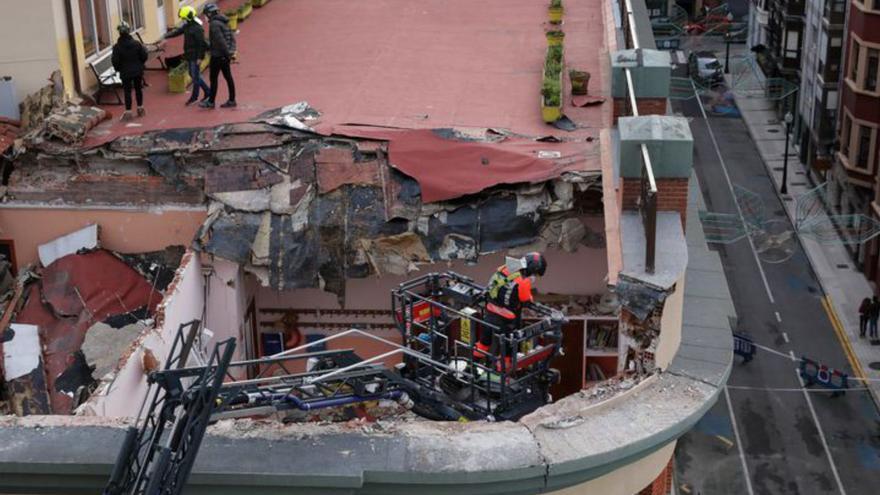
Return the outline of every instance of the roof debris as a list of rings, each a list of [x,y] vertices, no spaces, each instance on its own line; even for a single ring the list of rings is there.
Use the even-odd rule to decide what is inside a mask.
[[[172,280],[183,253],[183,246],[172,247],[160,252],[136,254],[117,254],[98,248],[98,229],[93,225],[41,246],[40,253],[45,267],[24,270],[15,285],[15,293],[6,307],[0,327],[4,329],[0,343],[0,376],[5,376],[6,395],[10,397],[12,412],[16,414],[68,414],[92,392],[96,379],[113,370],[122,352],[145,326],[141,322],[150,316],[162,299],[162,293]]]

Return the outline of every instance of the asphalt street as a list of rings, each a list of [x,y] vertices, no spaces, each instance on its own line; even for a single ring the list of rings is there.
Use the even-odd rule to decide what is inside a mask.
[[[679,493],[708,494],[807,494],[846,493],[851,495],[880,493],[880,415],[868,392],[853,384],[856,389],[836,398],[817,386],[804,389],[796,371],[796,360],[803,356],[851,374],[850,366],[822,303],[823,293],[777,196],[754,142],[741,118],[706,115],[697,98],[673,102],[673,110],[690,118],[694,142],[694,164],[708,211],[735,215],[759,226],[752,235],[727,244],[713,244],[721,256],[738,317],[734,328],[775,352],[759,350],[753,361],[744,364],[738,356],[724,395],[692,431],[680,439],[676,455],[676,475]],[[792,180],[804,180],[797,164],[790,169]],[[793,151],[788,159],[796,161]]]

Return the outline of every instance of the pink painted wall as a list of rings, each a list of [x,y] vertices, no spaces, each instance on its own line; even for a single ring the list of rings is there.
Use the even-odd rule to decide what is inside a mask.
[[[203,260],[203,265],[212,267],[207,279],[208,287],[206,305],[205,326],[214,333],[214,343],[233,337],[237,339],[237,345],[234,360],[248,359],[247,348],[252,345],[245,319],[248,306],[256,291],[258,283],[253,276],[243,272],[238,264],[221,258],[206,256]],[[232,371],[234,376],[242,378],[245,371],[242,367]]]
[[[155,328],[147,330],[133,343],[128,356],[112,381],[102,382],[93,396],[76,411],[80,415],[94,415],[110,417],[135,417],[147,390],[146,375],[142,365],[145,348],[150,350],[162,367],[172,346],[180,324],[201,318],[204,305],[204,286],[200,263],[197,254],[188,250],[163,301],[157,311]]]
[[[195,233],[206,217],[206,211],[202,209],[172,210],[112,210],[33,208],[0,206],[0,239],[10,239],[14,241],[17,267],[20,268],[37,261],[37,246],[90,224],[97,223],[100,227],[100,240],[104,248],[126,253],[160,250],[172,245],[190,246]]]

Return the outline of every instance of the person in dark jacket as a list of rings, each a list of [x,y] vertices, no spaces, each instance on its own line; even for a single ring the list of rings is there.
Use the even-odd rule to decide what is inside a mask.
[[[865,337],[866,332],[869,318],[872,308],[872,303],[870,298],[866,297],[862,301],[858,309],[859,317],[859,325],[860,337]]]
[[[184,104],[188,106],[198,101],[200,90],[204,90],[204,99],[208,99],[210,95],[210,88],[201,76],[201,61],[204,57],[208,47],[202,22],[198,17],[194,8],[189,6],[182,6],[178,14],[183,24],[163,35],[163,42],[168,39],[180,36],[184,36],[183,57],[188,66],[189,73],[192,80],[192,93],[190,97]]]
[[[125,111],[122,116],[122,120],[126,121],[132,118],[131,108],[132,104],[131,91],[134,90],[137,107],[137,114],[140,118],[146,114],[143,105],[143,83],[144,69],[148,56],[146,48],[131,36],[131,28],[124,22],[118,26],[119,37],[112,51],[112,64],[115,70],[119,73],[124,95]]]
[[[869,326],[868,331],[869,335],[869,339],[876,340],[878,336],[878,319],[880,319],[880,300],[878,300],[878,296],[874,295],[872,299],[870,312],[869,317]]]
[[[234,81],[231,70],[231,62],[236,53],[236,45],[234,34],[228,25],[228,19],[220,13],[215,4],[208,4],[204,10],[209,19],[209,39],[211,59],[210,66],[210,97],[199,104],[204,108],[214,108],[218,90],[219,74],[222,73],[227,84],[229,99],[220,107],[228,108],[237,106]]]

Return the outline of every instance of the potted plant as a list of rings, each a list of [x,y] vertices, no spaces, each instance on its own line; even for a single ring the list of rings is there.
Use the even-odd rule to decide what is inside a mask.
[[[545,75],[542,87],[542,106],[542,118],[547,123],[555,122],[561,118],[561,84],[558,78],[549,77]]]
[[[260,8],[267,4],[270,0],[252,0],[253,7],[256,8]]]
[[[572,69],[569,72],[571,84],[571,91],[573,95],[588,95],[588,86],[590,78],[590,74],[589,72]]]
[[[238,10],[239,23],[245,20],[249,17],[252,12],[253,8],[252,4],[250,0],[246,0],[241,6]]]
[[[235,32],[238,28],[239,14],[238,8],[233,10],[228,10],[224,12],[224,16],[228,18],[228,27]]]
[[[561,0],[551,0],[548,9],[548,13],[550,22],[556,24],[561,23],[564,11]]]
[[[554,29],[546,32],[546,37],[548,42],[548,46],[558,46],[562,44],[564,40],[565,34],[562,30]]]
[[[541,95],[542,118],[545,122],[550,123],[560,119],[562,115],[562,81],[563,59],[563,47],[559,45],[548,47],[543,72]]]
[[[188,85],[192,82],[188,70],[187,63],[180,63],[168,71],[168,91],[171,93],[182,93],[186,92]]]

